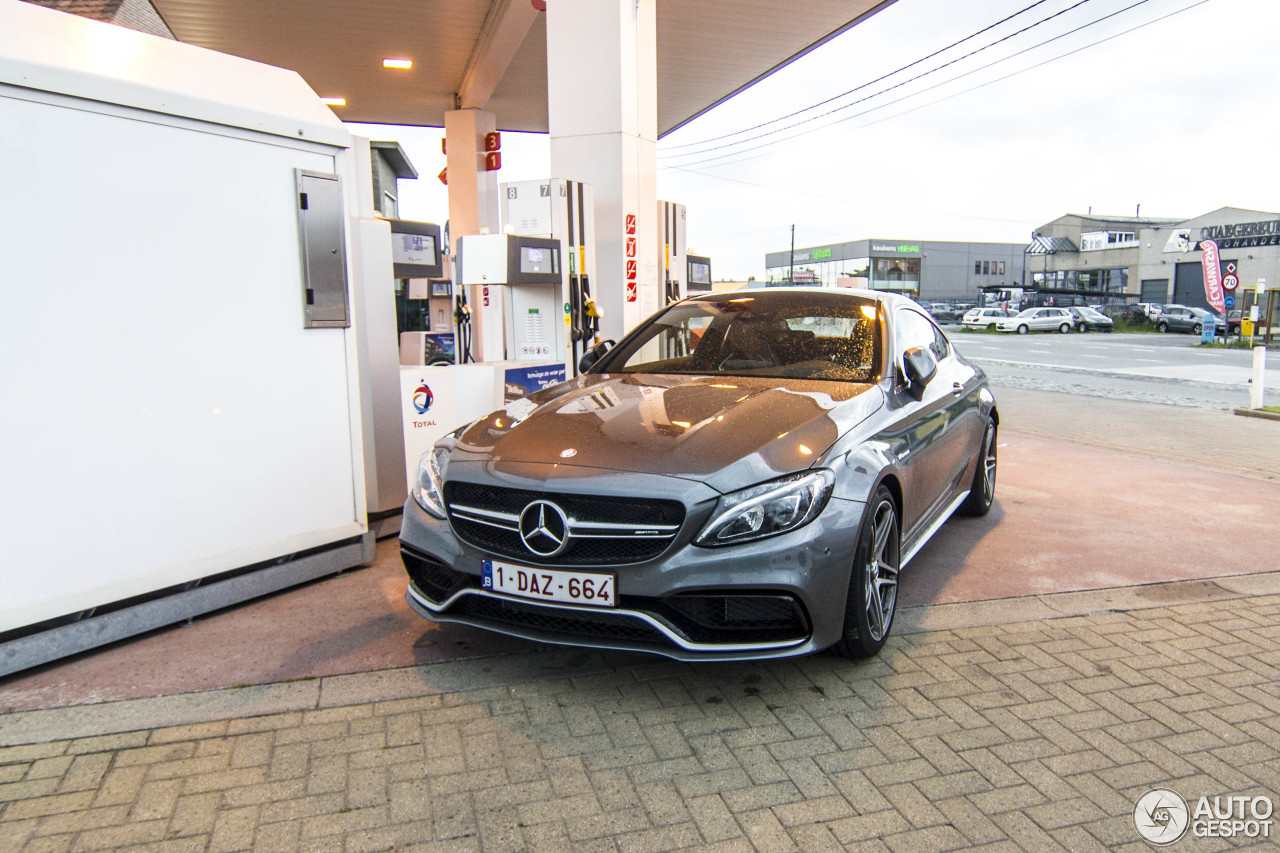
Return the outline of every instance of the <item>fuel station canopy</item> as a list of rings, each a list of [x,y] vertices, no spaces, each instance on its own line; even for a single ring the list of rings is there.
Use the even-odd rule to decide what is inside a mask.
[[[347,104],[335,110],[344,121],[443,127],[445,112],[459,108],[483,108],[495,114],[500,130],[548,132],[546,19],[531,0],[380,0],[376,3],[343,0],[151,0],[177,40],[297,71],[321,97],[343,97]],[[894,2],[878,0],[657,0],[657,124],[661,137]],[[411,59],[414,66],[407,71],[383,66],[383,59]]]

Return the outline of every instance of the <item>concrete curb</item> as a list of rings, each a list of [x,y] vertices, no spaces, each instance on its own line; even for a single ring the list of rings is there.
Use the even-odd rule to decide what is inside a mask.
[[[9,713],[0,717],[0,747],[108,735],[149,729],[337,707],[538,682],[616,673],[619,668],[671,665],[671,661],[656,656],[561,647],[508,657],[464,660],[295,681]],[[1051,620],[1108,612],[1134,611],[1183,604],[1280,594],[1280,571],[1217,578],[950,604],[923,605],[904,608],[896,615],[895,632],[904,635]]]
[[[1280,421],[1280,413],[1269,412],[1255,409],[1235,408],[1233,411],[1235,415],[1270,420],[1275,420]]]

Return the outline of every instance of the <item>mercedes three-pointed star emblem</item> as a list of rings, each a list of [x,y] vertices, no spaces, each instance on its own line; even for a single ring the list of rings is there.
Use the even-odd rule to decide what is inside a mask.
[[[563,552],[569,543],[568,520],[563,510],[557,505],[549,501],[537,500],[528,504],[522,512],[519,521],[519,531],[526,548],[532,553],[544,558],[553,557]]]

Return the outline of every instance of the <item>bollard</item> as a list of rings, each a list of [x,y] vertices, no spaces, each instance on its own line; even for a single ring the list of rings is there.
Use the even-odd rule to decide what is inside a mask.
[[[1255,346],[1253,350],[1253,368],[1250,389],[1250,409],[1262,409],[1264,405],[1265,377],[1265,368],[1266,346]]]

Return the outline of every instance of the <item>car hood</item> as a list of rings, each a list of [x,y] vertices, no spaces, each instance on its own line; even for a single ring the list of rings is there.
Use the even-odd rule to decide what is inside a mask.
[[[725,491],[810,467],[841,436],[884,405],[884,394],[877,385],[813,380],[632,374],[583,376],[515,402],[470,426],[459,438],[449,462],[480,461],[491,470],[531,475],[531,466],[556,466],[564,470],[602,469],[688,478]],[[544,470],[542,477],[556,476],[552,470]]]

